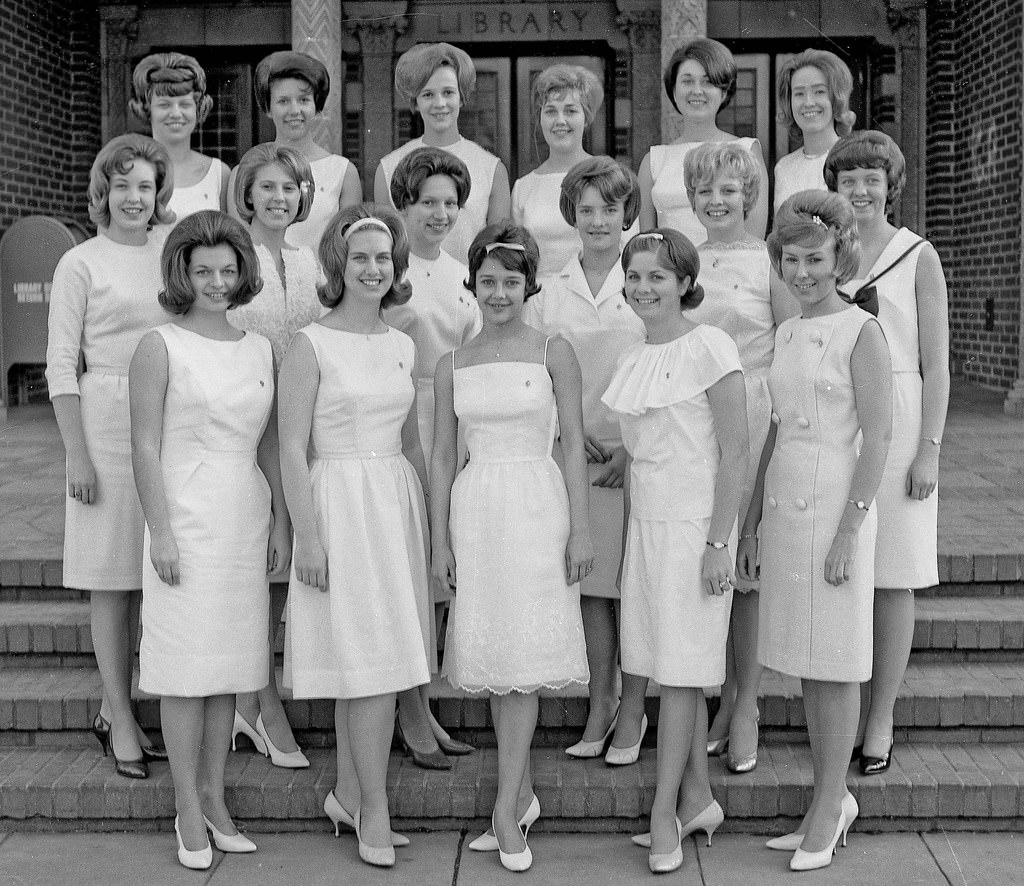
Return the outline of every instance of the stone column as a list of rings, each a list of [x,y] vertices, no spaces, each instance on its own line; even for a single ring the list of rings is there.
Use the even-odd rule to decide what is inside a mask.
[[[138,7],[133,5],[100,6],[101,96],[101,134],[104,145],[110,138],[127,132],[128,115],[127,104],[130,95],[130,49],[138,35]]]
[[[707,0],[661,0],[661,70],[662,72],[674,51],[695,38],[707,36]],[[670,143],[680,136],[682,126],[680,117],[675,111],[662,86],[661,92],[662,143]]]
[[[374,174],[381,159],[394,148],[394,96],[393,73],[395,40],[407,29],[409,22],[405,15],[408,2],[370,2],[345,2],[344,28],[358,39],[362,52],[363,74],[363,157],[362,181],[365,195],[372,195]]]
[[[342,56],[341,4],[338,0],[291,0],[292,49],[307,54],[324,63],[330,77],[331,89],[321,116],[318,120],[314,134],[316,141],[329,151],[340,154],[342,150],[342,134],[343,114],[342,99],[344,92]]]
[[[661,142],[661,104],[658,98],[662,91],[661,80],[661,11],[644,0],[617,0],[618,15],[616,21],[629,40],[630,53],[631,135],[630,154],[637,167],[652,145]]]

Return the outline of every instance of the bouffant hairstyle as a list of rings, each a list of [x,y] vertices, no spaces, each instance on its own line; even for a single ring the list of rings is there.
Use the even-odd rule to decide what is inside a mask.
[[[818,190],[804,190],[786,199],[775,214],[773,231],[766,241],[771,262],[778,275],[782,276],[781,262],[783,247],[793,245],[805,248],[819,248],[831,238],[835,242],[837,282],[841,284],[853,278],[858,270],[860,259],[860,243],[853,208],[846,199],[834,193]]]
[[[151,105],[153,97],[176,97],[192,94],[196,107],[196,119],[199,124],[205,121],[213,106],[213,98],[206,93],[207,85],[205,72],[194,57],[175,52],[150,54],[137,63],[132,76],[133,97],[128,102],[129,110],[141,120],[149,122]]]
[[[515,224],[510,218],[485,226],[474,238],[468,250],[469,277],[464,286],[476,295],[476,277],[484,261],[488,258],[495,258],[506,270],[522,273],[526,279],[524,300],[536,294],[541,288],[536,279],[536,273],[540,258],[538,246],[534,238],[526,228]],[[503,244],[522,247],[522,249],[506,248]]]
[[[264,143],[251,148],[243,156],[236,171],[234,199],[238,215],[246,223],[252,222],[255,212],[251,197],[251,190],[259,170],[268,165],[279,165],[288,173],[299,189],[300,196],[297,213],[292,223],[304,221],[308,216],[312,206],[315,192],[315,183],[310,165],[303,154],[291,148],[270,143]]]
[[[400,217],[393,209],[374,203],[364,203],[345,208],[336,213],[325,229],[320,242],[318,253],[325,280],[317,286],[318,297],[324,306],[332,308],[340,303],[344,295],[344,277],[349,248],[349,229],[364,219],[374,219],[374,224],[359,225],[358,231],[382,231],[386,228],[391,235],[392,249],[393,281],[391,287],[381,300],[381,308],[404,304],[412,297],[412,286],[405,278],[409,263],[409,245],[404,225]]]
[[[259,263],[249,233],[241,223],[221,211],[203,210],[186,217],[171,230],[164,245],[161,256],[161,269],[164,287],[158,294],[159,303],[172,314],[186,314],[197,299],[188,274],[193,251],[197,248],[227,245],[235,252],[238,268],[238,281],[236,287],[227,297],[231,307],[248,304],[263,287]]]
[[[604,99],[604,89],[597,75],[585,67],[565,64],[555,64],[545,69],[536,77],[532,91],[532,97],[535,110],[539,115],[548,100],[553,97],[560,99],[570,92],[576,92],[583,110],[586,124],[591,124]]]
[[[786,61],[778,72],[776,121],[799,130],[792,113],[792,80],[795,73],[805,67],[817,68],[824,76],[829,96],[836,133],[843,137],[851,132],[857,116],[848,106],[853,87],[853,79],[847,64],[835,54],[827,50],[807,49]]]
[[[586,187],[594,186],[604,200],[609,203],[623,202],[623,230],[627,230],[632,226],[639,214],[641,199],[639,182],[633,171],[607,156],[594,156],[574,165],[565,176],[560,186],[559,207],[563,219],[572,227],[576,227],[576,208]]]
[[[152,138],[138,134],[131,133],[112,138],[98,153],[91,168],[88,192],[88,210],[90,218],[98,227],[104,228],[110,225],[109,199],[111,180],[115,174],[125,175],[131,171],[136,160],[146,161],[154,167],[157,192],[154,209],[150,224],[168,224],[174,221],[176,216],[167,206],[173,191],[173,169],[167,150]]]
[[[469,195],[471,187],[471,177],[467,166],[462,160],[445,150],[433,147],[421,147],[403,157],[394,172],[390,185],[390,196],[396,208],[400,211],[419,201],[420,190],[427,179],[437,175],[445,176],[451,179],[456,189],[458,207],[463,208]]]
[[[680,299],[681,311],[696,308],[704,299],[704,290],[697,280],[700,269],[700,261],[698,251],[687,237],[677,230],[667,227],[660,227],[634,236],[626,245],[621,255],[621,267],[627,275],[632,257],[641,252],[655,253],[658,264],[675,275],[679,281],[689,277],[689,287]]]
[[[719,110],[725,109],[736,93],[737,67],[731,51],[718,41],[708,38],[697,38],[674,52],[665,68],[663,76],[664,87],[670,101],[677,112],[682,113],[676,103],[674,94],[679,67],[687,60],[692,59],[701,65],[711,83],[723,91],[723,99]]]
[[[826,158],[823,172],[827,187],[832,191],[837,191],[838,174],[843,171],[872,168],[885,170],[887,179],[887,190],[886,209],[891,208],[901,194],[906,180],[906,165],[904,155],[894,140],[885,133],[874,130],[863,130],[845,136],[833,145]]]
[[[699,187],[710,183],[719,175],[733,176],[740,181],[742,188],[744,216],[748,214],[756,203],[760,192],[760,171],[751,153],[735,142],[708,142],[701,145],[687,153],[684,162],[684,182],[691,205],[693,205],[695,193]]]
[[[260,61],[256,69],[254,79],[254,92],[260,109],[264,114],[269,114],[271,85],[274,81],[286,79],[298,79],[308,83],[313,93],[315,108],[318,113],[323,111],[330,89],[330,78],[326,67],[318,60],[304,53],[292,51],[279,51],[270,54]]]
[[[450,67],[455,73],[460,94],[461,105],[466,105],[471,99],[476,87],[476,72],[472,60],[465,51],[447,43],[427,43],[414,46],[405,52],[397,61],[395,71],[395,89],[415,110],[417,96],[434,73],[441,67]]]

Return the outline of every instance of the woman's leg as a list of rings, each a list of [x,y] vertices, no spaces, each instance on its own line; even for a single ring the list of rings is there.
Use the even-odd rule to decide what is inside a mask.
[[[651,813],[651,854],[667,854],[675,850],[678,840],[675,823],[677,806],[694,737],[697,703],[704,705],[703,693],[699,690],[686,687],[662,686],[659,717],[656,788]]]
[[[186,849],[199,851],[209,844],[203,817],[203,811],[198,788],[201,750],[204,735],[206,699],[163,696],[160,701],[161,722],[175,793],[175,806],[179,821],[179,830]]]
[[[276,636],[286,604],[288,587],[287,583],[275,582],[270,584],[270,619],[269,638],[271,651],[267,686],[255,693],[239,694],[236,698],[237,711],[254,728],[258,716],[262,714],[263,725],[275,746],[284,753],[290,753],[299,749],[293,734],[278,690],[274,652]]]
[[[530,750],[539,710],[538,692],[522,693],[514,691],[492,700],[492,709],[498,709],[495,725],[498,748],[498,787],[493,816],[496,835],[503,850],[508,853],[519,853],[525,848],[525,842],[517,820],[524,810],[520,810],[520,798],[525,784],[530,784],[529,791],[532,796],[532,782],[529,777],[530,765]]]
[[[758,693],[763,668],[757,660],[758,611],[759,595],[755,590],[745,593],[734,592],[730,632],[735,665],[736,693],[730,728],[729,758],[739,763],[756,756],[758,737]]]
[[[611,744],[617,748],[629,748],[639,740],[642,720],[645,710],[645,700],[648,683],[648,678],[622,672],[621,678],[622,686],[618,720],[613,739]]]
[[[230,694],[207,697],[205,704],[203,734],[199,760],[199,791],[204,813],[222,834],[231,835],[237,832],[225,803],[224,788],[224,774],[231,736],[235,706],[235,696]]]
[[[392,738],[396,699],[394,692],[382,695],[347,700],[348,716],[348,739],[360,795],[358,808],[360,817],[360,834],[362,841],[370,847],[383,848],[392,846],[392,842],[386,785],[388,761]],[[344,805],[345,801],[340,795],[337,799]]]
[[[583,741],[598,741],[605,735],[617,708],[616,680],[618,641],[614,602],[609,598],[581,596],[581,608],[586,646],[586,653],[590,673],[588,718],[582,736]]]
[[[683,772],[679,800],[676,811],[681,823],[685,824],[707,808],[713,800],[710,784],[706,749],[708,729],[707,708],[702,690],[686,690],[693,692],[694,704],[693,730]]]
[[[338,699],[335,703],[336,765],[336,781],[334,789],[335,798],[350,815],[354,815],[355,811],[360,808],[361,799],[359,783],[354,764],[349,736],[349,699]]]
[[[847,792],[846,777],[852,749],[859,711],[859,684],[830,682],[804,679],[802,685],[805,708],[808,713],[809,736],[814,760],[814,792],[811,807],[805,819],[806,828],[802,848],[808,852],[820,851],[826,848],[834,836],[841,811],[843,798]]]
[[[915,619],[914,595],[906,589],[879,589],[874,592],[873,637],[873,667],[868,710],[865,715],[863,738],[865,755],[879,757],[887,751],[892,738],[894,707],[904,678],[912,647]]]
[[[720,691],[720,703],[713,721],[708,730],[708,742],[721,740],[730,734],[730,727],[737,690],[735,647],[733,624],[736,618],[736,602],[739,598],[739,593],[734,593],[733,600],[733,611],[730,623],[726,649],[726,677]]]
[[[420,687],[416,687],[400,692],[397,696],[400,728],[407,744],[421,754],[441,753],[440,748],[431,725],[431,718],[427,701],[428,683]]]
[[[90,606],[91,632],[96,660],[103,684],[103,700],[100,714],[111,723],[111,742],[117,757],[124,760],[139,760],[142,756],[137,727],[131,705],[131,686],[134,651],[131,613],[134,605],[136,614],[141,591],[121,592],[100,591],[91,593]]]

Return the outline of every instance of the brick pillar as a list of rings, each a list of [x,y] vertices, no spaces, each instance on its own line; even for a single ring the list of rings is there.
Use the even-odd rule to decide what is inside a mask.
[[[130,94],[130,48],[138,36],[138,7],[133,5],[100,6],[100,48],[101,56],[102,102],[101,106],[102,120],[101,130],[103,143],[127,131],[127,104]]]
[[[661,70],[663,71],[674,51],[681,46],[698,37],[707,36],[707,0],[661,0]],[[680,136],[682,124],[663,88],[661,88],[662,143],[670,143]]]
[[[394,92],[393,77],[395,40],[407,29],[409,22],[405,15],[409,3],[366,0],[362,2],[345,2],[344,28],[358,39],[362,51],[363,73],[363,162],[362,179],[365,194],[372,195],[374,173],[381,159],[393,149]]]
[[[292,48],[316,58],[326,66],[331,82],[331,90],[322,113],[318,119],[315,134],[316,141],[322,146],[335,153],[341,153],[343,112],[342,99],[344,91],[342,57],[341,3],[336,0],[291,0]]]
[[[659,98],[662,92],[661,77],[661,13],[658,7],[645,0],[617,0],[617,23],[629,40],[630,52],[631,135],[630,155],[636,165],[645,156],[651,145],[661,142],[661,104]]]

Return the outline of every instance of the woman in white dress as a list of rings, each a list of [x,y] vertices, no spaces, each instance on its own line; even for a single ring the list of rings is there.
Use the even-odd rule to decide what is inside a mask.
[[[845,784],[857,721],[859,683],[871,675],[871,621],[875,525],[874,498],[886,461],[891,425],[891,393],[888,349],[880,326],[868,313],[845,303],[835,287],[855,273],[860,252],[853,212],[848,201],[827,192],[803,190],[781,206],[768,245],[772,263],[800,305],[801,313],[779,326],[769,382],[773,413],[751,501],[740,534],[737,559],[739,576],[752,581],[760,574],[758,657],[762,665],[800,678],[813,765],[813,798],[797,831],[768,841],[768,848],[793,852],[791,870],[825,868],[860,810]]]
[[[290,226],[307,218],[313,201],[314,186],[310,166],[303,155],[294,149],[270,143],[251,148],[243,157],[235,174],[235,203],[240,219],[248,224],[264,285],[254,300],[234,308],[227,317],[234,327],[261,334],[272,343],[275,366],[280,366],[294,333],[320,317],[324,310],[317,296],[318,262],[307,246],[293,246],[286,239]],[[281,702],[272,659],[267,684],[256,694],[239,694],[232,736],[233,747],[238,733],[248,736],[256,749],[281,768],[305,768],[310,764],[296,743]],[[281,563],[281,571],[271,577],[270,604],[270,641],[272,650],[284,609],[287,592],[287,563]]]
[[[417,426],[413,377],[415,346],[409,336],[384,324],[380,308],[409,299],[412,289],[404,279],[408,263],[408,245],[401,219],[391,210],[370,204],[341,210],[326,228],[318,253],[327,278],[319,293],[329,313],[297,334],[281,368],[280,399],[281,469],[295,536],[287,621],[284,679],[296,698],[335,698],[337,776],[324,808],[337,826],[343,823],[356,830],[360,858],[369,865],[388,867],[395,865],[394,846],[409,842],[391,833],[386,788],[388,760],[395,716],[396,694],[430,682],[427,653],[430,648],[426,515],[423,494],[425,471]]]
[[[527,228],[534,237],[540,249],[538,277],[543,278],[561,271],[569,261],[577,257],[582,246],[577,230],[565,221],[559,208],[562,181],[570,169],[590,156],[583,146],[583,138],[603,101],[604,92],[598,76],[582,66],[556,64],[542,71],[535,80],[532,91],[533,104],[538,117],[539,127],[549,151],[548,157],[534,170],[517,180],[512,190],[512,220]]]
[[[639,210],[639,185],[633,173],[607,156],[590,158],[573,167],[561,182],[559,204],[563,222],[573,230],[582,250],[556,275],[545,281],[541,291],[527,301],[522,314],[525,322],[548,335],[562,335],[575,349],[582,371],[585,444],[588,464],[590,525],[595,547],[594,570],[581,581],[581,604],[590,674],[588,719],[581,740],[565,750],[571,757],[601,757],[614,766],[636,763],[646,727],[644,713],[646,682],[623,673],[621,703],[617,700],[618,602],[617,572],[622,544],[622,489],[626,458],[617,417],[600,401],[623,351],[644,338],[643,322],[628,308],[622,293],[623,275],[619,260],[622,232],[633,225]]]
[[[693,322],[713,324],[729,334],[737,345],[744,374],[748,432],[747,484],[737,517],[742,524],[750,501],[750,495],[770,421],[771,408],[766,376],[772,362],[776,325],[800,311],[798,305],[771,267],[766,245],[747,231],[745,221],[756,202],[760,187],[759,168],[751,156],[736,143],[701,144],[687,155],[684,167],[685,183],[698,218],[707,231],[707,239],[699,248],[702,283],[706,297],[688,316]],[[732,772],[745,773],[756,767],[759,717],[757,696],[762,671],[756,656],[758,601],[756,584],[737,580],[727,653],[727,678],[721,689],[721,704],[708,736],[708,755],[726,754],[726,765]]]
[[[865,775],[883,772],[890,766],[893,743],[893,710],[911,652],[915,619],[913,590],[937,584],[938,463],[949,398],[949,340],[947,288],[939,257],[933,246],[906,228],[896,228],[887,217],[905,182],[905,162],[899,147],[884,132],[866,131],[848,135],[835,145],[827,158],[825,176],[828,186],[852,202],[862,249],[860,264],[843,290],[858,301],[875,295],[875,310],[892,354],[892,442],[877,495],[878,537],[875,556],[874,659],[870,683],[864,687],[858,736],[863,740],[860,768]]]
[[[827,190],[823,172],[826,157],[830,149],[839,139],[852,131],[856,116],[848,106],[854,82],[849,68],[838,56],[828,50],[808,49],[787,60],[779,71],[777,87],[777,120],[802,138],[802,146],[778,160],[774,172],[774,210],[778,211],[783,201],[796,192],[809,189]]]
[[[763,238],[766,230],[768,211],[768,178],[759,141],[755,138],[739,138],[718,128],[716,120],[718,112],[728,106],[736,91],[737,68],[731,52],[718,41],[700,37],[674,52],[664,72],[663,81],[665,90],[673,106],[682,117],[682,133],[672,144],[653,146],[642,162],[639,170],[642,198],[640,224],[642,231],[658,225],[671,227],[681,232],[696,246],[706,238],[704,228],[697,219],[685,188],[683,166],[687,152],[705,142],[736,142],[751,154],[759,168],[761,183],[758,199],[748,215],[745,228],[755,237]]]
[[[290,559],[290,531],[284,508],[274,421],[274,367],[270,343],[260,335],[241,332],[226,321],[228,310],[253,298],[261,286],[258,263],[245,227],[222,212],[205,210],[190,216],[170,232],[162,254],[163,289],[159,301],[176,318],[145,335],[134,354],[129,373],[134,473],[147,524],[143,580],[143,634],[140,655],[140,689],[161,697],[161,717],[174,785],[179,863],[188,868],[207,869],[213,861],[207,829],[222,852],[255,852],[255,844],[236,830],[224,801],[224,774],[234,712],[234,693],[255,691],[265,683],[269,654],[267,635],[268,574]]]
[[[395,89],[421,117],[424,133],[383,157],[375,174],[374,199],[379,203],[389,205],[391,180],[401,159],[415,149],[426,146],[442,148],[458,157],[469,169],[471,181],[470,194],[442,248],[460,262],[467,263],[469,246],[476,234],[486,225],[508,217],[511,208],[507,169],[498,157],[459,133],[459,112],[471,99],[476,87],[476,72],[471,59],[463,50],[446,43],[428,43],[415,45],[399,58],[395,68]]]
[[[407,303],[390,305],[383,314],[386,323],[408,334],[416,345],[416,364],[414,375],[420,440],[427,465],[432,451],[434,428],[434,370],[440,357],[468,341],[481,330],[480,309],[465,286],[469,269],[441,248],[454,225],[471,189],[469,171],[458,157],[440,148],[417,148],[401,160],[391,181],[391,198],[404,221],[410,245],[409,268],[406,278],[414,294]],[[431,769],[451,769],[447,755],[462,755],[472,752],[472,746],[452,739],[430,711],[428,704],[428,685],[399,694],[397,731],[399,740],[418,766]],[[436,624],[440,624],[451,594],[434,582],[431,588]],[[431,669],[436,672],[436,663],[431,655]]]
[[[274,122],[275,144],[297,150],[310,164],[315,190],[308,216],[303,221],[294,223],[288,233],[289,242],[295,246],[304,246],[316,252],[322,234],[328,223],[339,210],[359,203],[362,198],[362,188],[358,172],[345,156],[331,153],[316,142],[314,137],[316,120],[324,108],[331,86],[328,71],[320,61],[304,53],[291,51],[278,51],[261,60],[254,74],[254,90],[259,109]],[[238,170],[234,170],[228,198],[237,192],[234,180]],[[238,214],[232,200],[231,211]]]
[[[169,156],[161,145],[147,136],[129,134],[112,139],[98,154],[90,172],[89,213],[98,228],[97,236],[67,251],[55,269],[49,307],[46,378],[58,426],[65,449],[68,496],[64,529],[63,580],[66,587],[90,591],[90,619],[93,645],[103,685],[103,700],[91,727],[105,753],[112,752],[117,772],[129,778],[147,778],[149,761],[166,758],[166,752],[151,745],[135,719],[131,706],[131,685],[142,578],[143,516],[132,475],[127,370],[137,343],[148,330],[170,319],[155,297],[160,289],[160,242],[149,227],[172,221],[167,205],[173,187]]]
[[[195,58],[176,52],[147,55],[135,67],[132,78],[133,95],[128,104],[131,112],[139,119],[150,125],[153,138],[167,149],[173,169],[174,191],[168,206],[178,220],[203,209],[221,210],[226,207],[229,169],[221,160],[204,155],[192,149],[191,138],[197,127],[205,121],[213,106],[213,98],[206,93],[206,74]]]
[[[537,720],[540,688],[559,689],[588,679],[577,583],[590,571],[594,553],[588,531],[587,483],[581,410],[581,376],[572,348],[563,338],[548,338],[522,321],[523,302],[536,292],[537,244],[524,228],[505,222],[486,227],[471,245],[469,284],[483,312],[483,329],[470,343],[442,357],[435,371],[435,432],[432,462],[432,570],[434,578],[457,592],[449,620],[444,670],[453,687],[472,692],[489,692],[498,748],[498,784],[491,829],[470,844],[471,849],[498,852],[502,866],[521,872],[533,864],[525,833],[540,814],[530,771],[530,747]],[[551,456],[556,418],[559,424],[565,467],[565,479]],[[469,464],[456,478],[460,425],[469,446]]]
[[[623,672],[657,681],[661,687],[655,796],[651,809],[651,834],[638,836],[634,841],[649,848],[649,869],[655,873],[673,872],[683,864],[682,836],[704,829],[709,839],[725,816],[711,794],[706,753],[707,711],[702,688],[725,679],[725,654],[734,578],[729,542],[745,483],[748,446],[742,370],[735,342],[722,329],[693,323],[686,314],[705,297],[697,279],[701,264],[696,250],[684,235],[668,227],[638,235],[627,244],[622,257],[627,302],[644,323],[648,336],[623,355],[602,401],[619,416],[628,459],[623,528],[625,542],[621,567]]]

